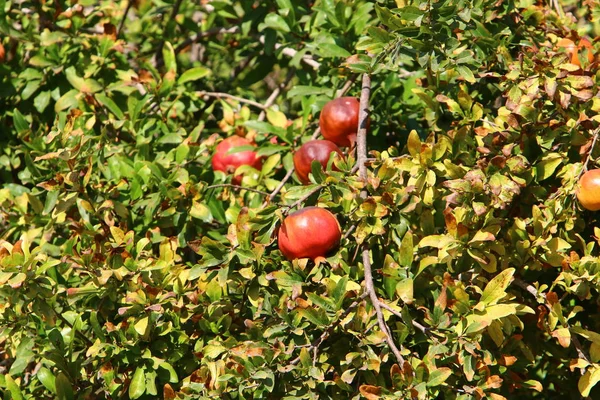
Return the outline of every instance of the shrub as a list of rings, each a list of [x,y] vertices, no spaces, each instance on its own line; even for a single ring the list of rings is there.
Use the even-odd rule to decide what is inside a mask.
[[[600,4],[595,0],[540,3],[527,0],[433,1],[319,1],[119,2],[2,2],[0,29],[0,165],[0,385],[6,399],[365,398],[439,399],[598,398],[600,369],[598,214],[581,208],[574,195],[580,175],[596,166],[600,116],[598,41]],[[358,151],[348,150],[325,171],[314,162],[309,185],[302,185],[293,172],[293,151],[318,134],[319,111],[329,100],[348,94],[369,105],[370,127],[365,150],[360,131]],[[334,213],[343,231],[340,247],[325,259],[288,261],[278,249],[276,231],[282,219],[296,209],[316,205]],[[230,183],[233,175],[211,169],[211,157],[220,141],[237,134],[255,142],[263,167],[240,166],[234,175],[244,175],[239,185]]]

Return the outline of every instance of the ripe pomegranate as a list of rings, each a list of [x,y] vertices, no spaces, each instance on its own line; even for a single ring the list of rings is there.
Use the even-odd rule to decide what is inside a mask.
[[[576,195],[583,208],[592,211],[596,211],[600,210],[600,169],[594,169],[588,171],[581,176],[576,191]]]
[[[212,166],[214,171],[222,171],[228,174],[234,173],[237,168],[243,165],[249,165],[257,169],[261,169],[262,161],[256,152],[249,150],[228,154],[229,150],[238,147],[246,146],[250,145],[255,146],[252,142],[242,137],[237,136],[233,136],[224,140],[217,145],[215,153],[212,159]],[[235,184],[240,184],[242,179],[242,175],[238,175],[233,178],[232,182]]]
[[[325,169],[329,160],[331,152],[336,152],[341,157],[343,156],[341,151],[335,143],[327,140],[312,140],[302,145],[294,154],[293,159],[296,173],[300,181],[304,184],[308,184],[310,181],[308,176],[311,171],[311,162],[317,160],[322,166]]]
[[[301,258],[310,258],[314,260],[325,255],[338,246],[341,239],[341,229],[336,218],[332,213],[325,209],[317,207],[306,207],[295,212],[286,217],[280,227],[278,233],[278,242],[279,248],[287,259],[290,260]]]
[[[581,39],[578,44],[574,44],[576,43],[570,39],[563,38],[558,41],[557,45],[558,47],[565,48],[570,55],[571,56],[570,63],[574,64],[581,67],[581,62],[579,56],[580,52],[585,49],[587,52],[587,58],[589,63],[592,63],[595,59],[594,51],[593,47],[591,43],[588,39],[584,38]]]
[[[339,146],[352,146],[356,141],[356,137],[358,129],[359,109],[359,100],[353,97],[341,97],[328,102],[323,108],[320,115],[319,125],[324,138],[333,142]]]

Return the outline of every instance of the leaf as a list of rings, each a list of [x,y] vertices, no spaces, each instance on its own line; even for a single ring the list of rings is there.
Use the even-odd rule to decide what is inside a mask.
[[[195,67],[188,70],[183,73],[179,78],[177,82],[180,85],[189,82],[198,80],[203,78],[212,74],[211,70],[207,68],[199,66],[200,67]]]
[[[415,130],[411,130],[408,137],[407,145],[409,152],[413,158],[418,158],[421,152],[421,141],[418,134]]]
[[[141,319],[134,325],[134,328],[139,335],[143,335],[145,334],[148,327],[149,319],[149,317],[145,317]]]
[[[363,384],[359,388],[360,394],[366,398],[368,400],[377,400],[381,398],[382,389],[381,387]]]
[[[96,81],[92,79],[85,79],[78,76],[76,72],[75,67],[71,66],[65,70],[66,77],[69,82],[76,89],[81,92],[90,94],[98,92],[102,90],[102,86]]]
[[[56,395],[57,393],[56,400],[73,400],[75,397],[72,384],[66,375],[61,371],[56,378],[55,382],[56,388]]]
[[[506,290],[512,280],[515,270],[514,268],[508,268],[500,273],[491,280],[486,286],[481,297],[480,302],[486,306],[495,304],[506,295]]]
[[[442,367],[437,369],[430,373],[429,378],[427,384],[428,387],[435,387],[440,385],[446,381],[452,374],[452,370],[446,367]]]
[[[50,370],[45,367],[41,367],[38,371],[36,375],[38,379],[46,389],[55,394],[56,394],[56,379]]]
[[[472,71],[467,67],[463,65],[458,65],[457,68],[458,73],[461,78],[471,83],[475,83],[476,79]]]
[[[142,396],[145,392],[145,385],[146,381],[145,376],[145,367],[137,367],[131,380],[128,390],[129,397],[132,399],[136,399]]]
[[[259,25],[259,30],[263,30],[266,28],[270,28],[282,32],[286,33],[290,32],[290,28],[284,18],[278,14],[274,13],[269,13],[265,18],[263,23]]]
[[[398,295],[403,302],[407,304],[412,304],[413,300],[413,289],[414,291],[413,282],[413,278],[407,278],[397,283],[395,290]]]
[[[538,181],[542,181],[552,176],[557,167],[563,162],[563,157],[559,154],[555,153],[551,153],[545,156],[544,156],[542,160],[535,166],[537,175]]]
[[[5,380],[6,388],[10,394],[10,399],[13,400],[22,400],[24,399],[18,384],[13,379],[10,374],[6,374],[5,376],[4,374]]]
[[[594,366],[589,368],[583,376],[579,379],[578,384],[578,388],[582,396],[585,397],[589,396],[591,390],[600,380],[600,367]]]
[[[113,100],[104,94],[103,93],[99,93],[95,95],[95,96],[98,102],[104,106],[118,118],[119,120],[123,120],[125,117],[123,112]]]
[[[321,95],[330,93],[332,89],[310,86],[297,85],[290,89],[287,93],[287,98],[291,98],[300,96],[304,97],[314,95]]]
[[[351,56],[351,53],[345,49],[333,43],[320,43],[317,48],[320,55],[325,58],[332,58],[337,57],[346,58]]]
[[[409,268],[411,267],[413,262],[414,256],[414,251],[413,236],[411,232],[406,232],[402,240],[400,249],[399,254],[399,264],[404,267]]]

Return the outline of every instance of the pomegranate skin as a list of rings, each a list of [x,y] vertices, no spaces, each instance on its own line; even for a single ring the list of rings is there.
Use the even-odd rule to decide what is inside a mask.
[[[600,169],[594,169],[588,171],[581,176],[576,191],[576,195],[582,207],[591,211],[596,211],[600,210]]]
[[[337,145],[343,147],[347,147],[351,146],[355,143],[358,129],[359,111],[360,105],[358,99],[351,97],[341,97],[328,102],[323,108],[320,115],[319,123],[322,134],[324,138],[333,142]]]
[[[293,159],[296,173],[300,181],[305,185],[309,183],[309,174],[311,171],[311,165],[312,161],[318,161],[322,166],[325,171],[331,152],[336,152],[341,157],[343,157],[342,152],[336,144],[327,140],[312,140],[302,145],[294,154]]]
[[[237,168],[243,165],[249,165],[260,170],[262,165],[262,161],[255,152],[250,150],[228,154],[227,154],[230,149],[237,147],[246,146],[250,145],[255,146],[252,142],[242,137],[237,136],[233,136],[224,140],[217,145],[215,153],[212,159],[212,166],[214,171],[222,171],[228,174],[234,173]],[[238,184],[241,182],[242,176],[238,175],[233,178],[233,184]]]
[[[341,229],[336,218],[332,213],[325,209],[317,207],[306,207],[291,214],[285,218],[278,231],[278,242],[279,248],[288,260],[292,260],[302,258],[310,258],[314,260],[320,257],[324,257],[329,252],[337,248],[341,239]]]

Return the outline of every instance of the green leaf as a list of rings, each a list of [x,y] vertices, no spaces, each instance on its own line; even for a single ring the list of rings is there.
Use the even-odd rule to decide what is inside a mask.
[[[460,77],[461,77],[468,82],[472,83],[476,83],[476,79],[472,71],[467,67],[463,65],[458,65],[457,68],[458,73]]]
[[[75,397],[72,385],[70,381],[66,375],[61,371],[56,378],[55,382],[56,388],[57,400],[73,400]]]
[[[211,75],[212,71],[210,69],[203,67],[194,67],[184,72],[179,78],[177,84],[181,85],[187,82],[195,81],[205,77]]]
[[[325,58],[330,58],[337,57],[346,58],[351,56],[351,53],[345,49],[333,43],[320,43],[317,48],[319,55]]]
[[[413,158],[419,158],[419,156],[421,152],[421,145],[422,147],[421,141],[418,134],[415,130],[411,130],[408,137],[407,144],[408,149],[410,154]]]
[[[10,374],[6,374],[5,377],[6,388],[10,394],[10,399],[13,400],[23,400],[24,398],[21,391],[19,387]]]
[[[145,385],[146,381],[145,376],[145,367],[137,367],[131,380],[128,390],[129,397],[132,399],[136,399],[142,396],[145,392]]]
[[[543,157],[542,161],[536,164],[536,174],[538,181],[542,181],[552,176],[559,165],[563,162],[563,157],[559,154],[555,153],[551,153]]]
[[[259,30],[263,30],[266,28],[271,28],[277,31],[281,32],[286,33],[290,32],[290,28],[289,26],[283,17],[275,13],[269,13],[265,18],[263,23],[259,25]]]
[[[95,95],[95,96],[99,103],[106,107],[109,111],[113,113],[119,120],[123,120],[125,117],[123,112],[122,111],[113,100],[104,94],[103,93],[99,93]]]
[[[515,272],[515,268],[508,268],[500,273],[490,281],[488,283],[485,288],[480,301],[485,305],[491,305],[495,304],[506,295],[506,290],[510,283]]]
[[[442,367],[437,369],[430,373],[429,378],[427,382],[427,387],[435,387],[440,385],[444,383],[452,374],[452,370],[446,367]]]
[[[583,376],[579,379],[578,384],[578,388],[582,396],[585,397],[589,396],[591,390],[600,380],[600,367],[594,366],[589,368]]]
[[[92,79],[85,79],[78,76],[76,72],[75,67],[71,66],[65,70],[66,78],[71,84],[74,88],[81,92],[88,93],[94,93],[98,92],[102,90],[102,86],[96,81]]]
[[[42,366],[38,371],[36,375],[38,379],[46,389],[55,394],[57,393],[56,388],[56,379],[50,370]]]

